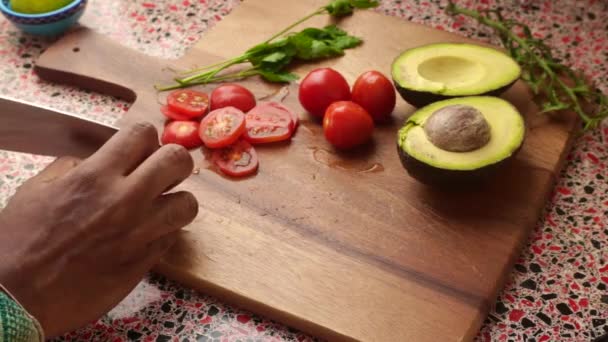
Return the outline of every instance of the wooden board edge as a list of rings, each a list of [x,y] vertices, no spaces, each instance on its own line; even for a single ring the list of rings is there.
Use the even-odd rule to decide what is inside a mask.
[[[542,197],[544,205],[539,206],[535,215],[536,220],[526,225],[531,228],[523,230],[526,232],[520,238],[517,246],[513,249],[508,262],[505,266],[502,276],[498,279],[495,293],[493,293],[489,299],[491,304],[487,308],[483,308],[480,314],[481,318],[470,327],[466,336],[468,340],[474,340],[483,324],[483,322],[491,310],[495,309],[495,303],[500,293],[504,288],[507,281],[511,275],[518,257],[521,256],[524,247],[528,242],[533,230],[538,226],[542,213],[546,208],[549,199],[555,190],[555,187],[559,178],[559,174],[565,165],[567,155],[571,152],[573,146],[576,139],[576,127],[580,127],[581,119],[577,117],[572,123],[572,127],[568,133],[564,149],[562,150],[554,171],[545,170],[551,175],[551,183]],[[573,113],[567,113],[564,115],[573,115]]]
[[[189,272],[184,272],[162,261],[154,267],[153,271],[164,276],[178,283],[199,291],[204,294],[209,295],[224,302],[266,317],[286,325],[300,330],[316,337],[320,337],[329,341],[352,342],[357,340],[345,335],[284,311],[279,310],[256,300],[250,299],[243,295],[214,284],[195,275]]]

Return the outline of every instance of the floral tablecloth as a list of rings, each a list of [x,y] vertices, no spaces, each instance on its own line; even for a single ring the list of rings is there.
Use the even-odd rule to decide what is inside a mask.
[[[608,331],[608,125],[605,121],[599,129],[585,134],[578,139],[543,215],[478,336],[479,341],[591,341]],[[315,338],[178,285],[152,273],[120,304],[104,317],[84,328],[66,335],[58,340],[117,341],[305,341]],[[239,4],[239,0],[92,0],[81,22],[125,45],[153,56],[176,58],[185,53],[200,37]],[[503,0],[482,0],[478,1],[458,1],[462,5],[482,8],[499,5],[510,15],[529,24],[537,36],[546,39],[566,62],[585,71],[604,91],[608,91],[608,2],[604,0]],[[53,41],[21,34],[7,20],[0,18],[0,93],[55,107],[112,124],[129,109],[129,104],[110,97],[40,81],[33,71],[34,60]],[[450,18],[444,14],[445,1],[411,0],[382,1],[379,12],[486,41],[493,41],[491,32],[467,20]],[[0,205],[4,205],[18,186],[50,162],[50,158],[0,151]]]

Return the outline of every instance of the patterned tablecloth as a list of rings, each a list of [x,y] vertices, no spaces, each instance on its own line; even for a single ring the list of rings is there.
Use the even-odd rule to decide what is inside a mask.
[[[585,134],[578,139],[543,215],[518,261],[514,270],[478,336],[479,341],[590,341],[608,331],[608,125],[605,121],[599,129]],[[178,285],[152,273],[120,304],[100,320],[64,336],[59,340],[140,341],[306,341],[314,338]],[[175,59],[185,53],[200,37],[239,4],[239,0],[92,0],[81,22],[125,45],[151,55]],[[463,5],[483,8],[499,4],[510,15],[529,24],[538,37],[544,37],[565,61],[583,70],[598,83],[603,91],[608,91],[608,2],[604,0],[502,0],[459,1]],[[52,41],[21,34],[7,20],[0,18],[0,93],[55,107],[112,124],[129,108],[129,104],[110,97],[40,81],[33,71],[34,60]],[[409,0],[382,1],[379,12],[479,39],[494,41],[490,32],[467,20],[450,18],[444,14],[445,1]],[[0,205],[4,205],[20,184],[43,168],[51,159],[44,157],[0,151]]]

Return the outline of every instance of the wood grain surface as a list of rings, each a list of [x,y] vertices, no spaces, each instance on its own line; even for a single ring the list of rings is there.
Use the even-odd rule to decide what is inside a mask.
[[[520,81],[504,95],[526,116],[527,136],[522,152],[484,189],[459,194],[426,187],[409,177],[400,164],[396,150],[396,131],[413,109],[399,98],[393,123],[375,128],[373,143],[352,153],[337,153],[324,140],[320,124],[309,118],[297,102],[296,85],[283,89],[252,79],[244,82],[258,97],[271,96],[277,91],[290,91],[284,102],[299,113],[302,123],[291,143],[259,148],[260,169],[257,176],[238,181],[230,180],[208,169],[201,151],[192,152],[200,169],[182,187],[194,192],[200,201],[200,215],[156,270],[187,285],[329,340],[400,341],[457,341],[473,339],[544,206],[569,145],[576,122],[572,114],[554,118],[539,115],[527,89]],[[154,91],[154,83],[171,81],[174,69],[184,69],[234,56],[319,6],[323,1],[247,0],[216,26],[180,61],[166,61],[144,56],[85,28],[68,35],[46,51],[36,65],[40,77],[124,97],[135,102],[120,125],[137,120],[151,121],[160,128],[164,121],[159,109],[165,95]],[[471,41],[462,37],[367,11],[340,21],[340,26],[366,40],[361,47],[348,51],[345,57],[323,61],[320,65],[335,67],[351,82],[363,71],[377,69],[389,75],[391,61],[404,49],[434,42]],[[301,76],[316,65],[300,65],[294,70]],[[321,16],[305,24],[319,26],[330,22]]]

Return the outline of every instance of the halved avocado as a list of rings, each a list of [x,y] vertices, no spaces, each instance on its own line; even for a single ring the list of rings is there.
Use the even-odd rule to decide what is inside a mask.
[[[521,76],[521,68],[510,56],[498,50],[473,44],[459,43],[437,43],[414,48],[405,51],[395,59],[392,65],[392,77],[397,89],[404,100],[418,108],[434,102],[454,97],[477,95],[492,95],[497,96],[509,88]]]
[[[525,133],[524,119],[512,104],[502,99],[490,96],[471,96],[440,101],[421,108],[412,115],[398,132],[397,147],[402,164],[411,176],[426,184],[456,187],[463,185],[479,184],[488,180],[497,168],[515,155],[523,144]]]

